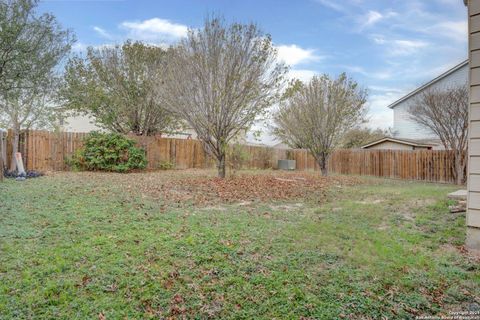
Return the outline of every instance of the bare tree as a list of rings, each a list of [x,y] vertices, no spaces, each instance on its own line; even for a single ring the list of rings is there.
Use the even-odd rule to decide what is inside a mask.
[[[341,143],[344,136],[348,131],[365,121],[366,109],[365,105],[367,93],[359,87],[357,83],[342,73],[337,79],[331,79],[328,75],[314,76],[308,84],[303,84],[297,81],[289,89],[285,98],[274,117],[275,128],[272,132],[281,140],[291,146],[300,147],[309,150],[316,160],[324,176],[328,175],[327,161],[330,155]]]
[[[132,133],[139,135],[152,135],[164,132],[169,132],[177,128],[179,122],[164,108],[161,98],[159,100],[153,87],[162,82],[166,61],[167,51],[157,46],[147,45],[140,42],[127,42],[120,46],[106,46],[99,48],[90,47],[85,58],[77,56],[71,59],[67,65],[64,80],[64,86],[61,91],[61,95],[64,99],[66,109],[93,116],[98,125],[112,131],[125,134]]]
[[[219,177],[225,177],[225,161],[227,146],[240,132],[248,129],[259,115],[263,113],[277,100],[279,91],[286,69],[283,65],[277,63],[276,51],[272,44],[270,36],[263,34],[255,24],[244,25],[236,23],[227,26],[223,19],[209,17],[201,30],[190,30],[187,37],[172,52],[172,56],[167,67],[168,71],[166,82],[158,85],[163,94],[163,100],[167,108],[181,117],[195,130],[208,152],[216,158]]]
[[[408,110],[410,119],[423,127],[428,129],[438,136],[445,148],[454,152],[455,162],[454,174],[457,185],[465,182],[465,173],[467,162],[466,152],[467,148],[468,128],[468,88],[466,84],[443,89],[437,88],[431,88],[423,92],[416,98],[414,103]]]

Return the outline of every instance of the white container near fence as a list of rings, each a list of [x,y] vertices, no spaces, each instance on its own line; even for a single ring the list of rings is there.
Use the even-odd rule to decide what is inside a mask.
[[[278,160],[278,169],[283,170],[295,170],[296,168],[296,160],[291,160],[281,159],[283,160]]]

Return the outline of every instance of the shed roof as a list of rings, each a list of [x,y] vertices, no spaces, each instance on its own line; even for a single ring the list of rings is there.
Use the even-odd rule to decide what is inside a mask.
[[[393,142],[397,143],[411,146],[416,147],[423,147],[427,148],[429,147],[433,147],[437,144],[431,143],[426,143],[421,141],[409,139],[402,139],[387,137],[383,137],[385,138],[382,138],[367,144],[360,148],[365,149],[378,144],[385,142]]]

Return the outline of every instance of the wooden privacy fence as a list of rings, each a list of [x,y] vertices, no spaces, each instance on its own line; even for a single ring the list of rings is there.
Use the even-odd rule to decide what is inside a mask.
[[[366,175],[400,179],[447,183],[455,183],[454,174],[454,154],[452,151],[440,150],[417,150],[413,151],[401,150],[337,150],[331,157],[329,161],[329,167],[331,171],[343,174]]]
[[[454,165],[453,151],[445,151],[419,150],[414,151],[392,150],[338,150],[331,156],[328,165],[331,172],[344,174],[367,175],[392,178],[448,183],[454,183],[453,171]],[[20,147],[27,170],[54,171],[69,170],[66,161],[82,146],[85,133],[52,132],[43,131],[24,131],[20,137]],[[159,137],[143,137],[131,136],[137,141],[138,145],[145,149],[148,162],[148,169],[156,169],[161,168],[168,164],[178,169],[197,168],[212,168],[215,164],[214,160],[204,151],[201,141],[197,140],[163,138]],[[278,159],[287,159],[296,160],[297,170],[319,170],[314,158],[305,150],[299,149],[278,149],[266,147],[246,145],[242,147],[244,153],[248,155],[247,159],[243,164],[243,168],[256,169],[276,168]],[[4,153],[4,163],[9,165],[12,154],[12,133],[9,131],[5,139],[5,133],[0,132],[0,148]]]

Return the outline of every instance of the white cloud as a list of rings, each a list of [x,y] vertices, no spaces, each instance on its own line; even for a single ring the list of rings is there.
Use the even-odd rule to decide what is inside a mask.
[[[104,29],[100,27],[94,25],[93,30],[102,37],[109,40],[113,39],[113,36]]]
[[[312,70],[302,69],[291,69],[290,71],[289,69],[288,77],[292,79],[294,79],[292,78],[298,79],[303,82],[309,82],[313,76],[317,74],[316,72]]]
[[[387,42],[387,40],[381,35],[374,35],[373,37],[372,35],[372,39],[375,43],[379,44],[383,44]]]
[[[389,79],[393,76],[392,72],[388,71],[389,70],[375,71],[369,71],[362,67],[358,66],[356,66],[342,65],[341,68],[346,70],[350,72],[360,74],[368,78],[375,79],[384,80]]]
[[[370,35],[373,42],[379,45],[385,46],[385,54],[393,56],[405,56],[410,55],[416,53],[420,50],[428,47],[429,43],[421,40],[409,39],[389,39],[381,35]]]
[[[467,32],[468,24],[466,20],[464,21],[445,21],[437,24],[425,30],[435,35],[439,35],[450,38],[459,42],[467,42],[468,38],[468,30]]]
[[[304,49],[294,44],[290,45],[281,45],[277,46],[278,52],[278,56],[279,60],[280,60],[288,65],[293,66],[304,63],[306,63],[320,60],[322,58],[315,54],[315,50],[311,49]]]
[[[385,108],[386,110],[379,111],[370,113],[369,118],[367,124],[367,126],[373,129],[381,128],[382,129],[388,129],[393,127],[393,112],[390,108]]]
[[[372,25],[374,24],[383,18],[383,15],[377,11],[372,11],[372,10],[368,12],[365,18],[366,18],[366,20],[364,24],[366,26]]]
[[[369,97],[369,119],[368,126],[372,128],[381,128],[385,129],[389,128],[393,126],[393,110],[386,107],[405,95],[405,92],[395,89],[391,91],[385,91],[379,94],[374,94]]]
[[[184,25],[175,23],[165,19],[155,18],[145,20],[143,21],[126,21],[121,23],[120,27],[128,31],[128,37],[138,40],[151,41],[162,41],[179,39],[187,35],[188,27]]]
[[[370,85],[368,88],[373,91],[384,92],[398,93],[402,93],[405,91],[397,88],[395,88],[382,86]]]
[[[428,44],[427,42],[416,40],[394,40],[391,42],[392,46],[390,53],[390,54],[395,55],[409,55],[417,52],[418,50],[423,48],[427,46]]]
[[[324,6],[337,11],[343,11],[346,9],[341,5],[339,3],[339,1],[333,0],[316,0],[316,1]]]
[[[88,46],[87,44],[81,42],[77,42],[73,44],[72,49],[73,52],[82,52],[86,51],[86,50]]]
[[[368,27],[372,27],[373,26],[382,20],[384,20],[397,16],[397,13],[393,11],[388,11],[384,13],[378,12],[380,11],[370,10],[364,15],[358,16],[357,20],[360,26],[360,30],[362,30]]]
[[[86,52],[88,48],[99,49],[107,48],[111,48],[115,47],[115,44],[109,43],[107,43],[95,45],[86,44],[81,42],[76,42],[72,47],[72,51],[76,53],[84,53]]]

